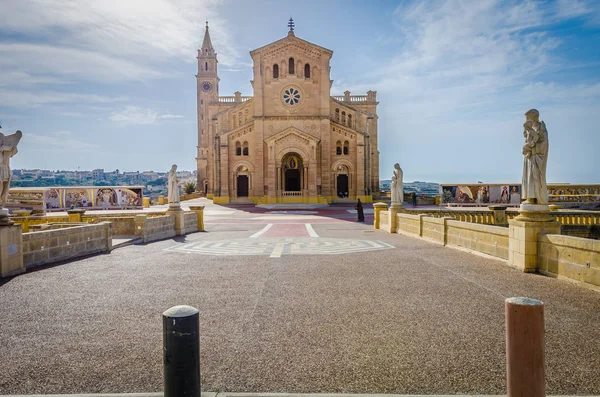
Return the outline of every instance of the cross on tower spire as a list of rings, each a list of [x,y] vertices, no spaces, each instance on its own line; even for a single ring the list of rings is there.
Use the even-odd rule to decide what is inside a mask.
[[[294,35],[294,22],[292,17],[291,16],[288,22],[288,26],[290,30],[289,29],[288,35]]]

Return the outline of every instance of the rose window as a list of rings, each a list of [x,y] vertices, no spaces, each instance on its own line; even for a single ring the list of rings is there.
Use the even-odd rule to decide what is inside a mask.
[[[295,105],[299,103],[301,96],[299,90],[295,88],[291,87],[285,90],[283,94],[283,99],[286,104],[291,105]]]

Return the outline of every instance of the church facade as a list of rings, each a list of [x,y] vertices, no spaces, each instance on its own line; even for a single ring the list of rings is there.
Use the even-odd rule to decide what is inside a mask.
[[[286,37],[250,52],[253,64],[253,96],[243,96],[237,91],[234,96],[219,96],[218,59],[210,39],[208,23],[202,45],[198,52],[197,96],[198,117],[197,189],[216,203],[331,203],[360,199],[364,202],[372,202],[372,192],[379,190],[379,163],[376,92],[368,91],[365,95],[353,96],[347,91],[341,96],[331,96],[330,61],[334,52],[296,37],[292,24]]]

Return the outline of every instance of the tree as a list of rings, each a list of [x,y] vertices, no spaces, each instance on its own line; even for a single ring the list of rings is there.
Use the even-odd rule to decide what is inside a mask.
[[[196,183],[192,181],[190,181],[184,184],[184,192],[187,194],[191,194],[195,192],[196,190]]]

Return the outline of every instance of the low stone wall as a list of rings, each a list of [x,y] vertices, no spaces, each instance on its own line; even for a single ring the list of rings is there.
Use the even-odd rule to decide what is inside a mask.
[[[486,254],[504,259],[508,259],[509,254],[509,229],[504,227],[487,225],[477,224],[452,220],[447,220],[446,231],[446,243],[450,245],[462,247]]]
[[[141,237],[143,242],[145,243],[172,237],[176,235],[175,226],[175,216],[171,215],[167,215],[151,217],[147,217],[144,213],[136,216],[135,220],[136,236]]]
[[[550,276],[567,278],[596,288],[600,287],[600,241],[576,237],[551,234],[538,236],[538,270],[542,273]]]
[[[102,223],[94,225],[84,225],[61,229],[26,233],[22,234],[23,244],[23,260],[25,268],[29,268],[46,264],[88,255],[95,253],[109,251],[112,249],[112,232],[110,223]]]
[[[404,213],[398,213],[397,216],[397,227],[399,231],[401,231],[419,236],[421,235],[421,221],[422,215],[412,215]]]
[[[185,234],[195,232],[199,231],[198,230],[198,216],[196,213],[192,212],[186,212],[184,215],[184,220]]]
[[[105,216],[91,220],[91,223],[96,224],[102,222],[111,222],[112,226],[113,236],[135,236],[135,216],[129,216],[125,217],[121,216],[117,216],[103,217]],[[88,221],[84,216],[83,221]]]
[[[439,218],[421,217],[421,236],[427,238],[431,239],[442,244],[446,243],[445,242],[445,218]]]

